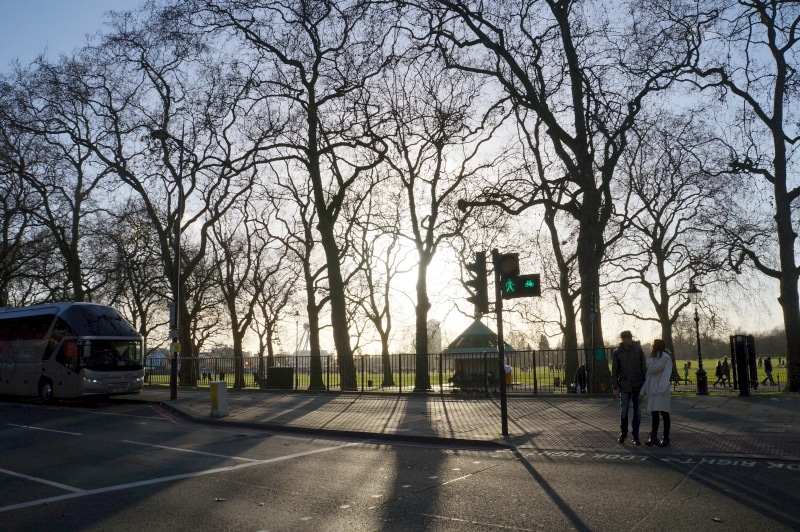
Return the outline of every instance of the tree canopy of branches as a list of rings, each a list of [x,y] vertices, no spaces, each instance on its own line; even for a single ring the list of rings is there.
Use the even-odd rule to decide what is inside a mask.
[[[529,320],[514,333],[521,343],[537,344],[546,330],[574,354],[567,362],[567,375],[577,368],[579,347],[604,347],[608,309],[638,323],[654,322],[667,342],[684,329],[685,285],[693,281],[708,290],[747,289],[734,275],[743,271],[777,281],[786,331],[800,329],[800,298],[796,243],[798,111],[797,44],[800,14],[796,3],[767,0],[694,1],[479,0],[283,0],[149,0],[141,10],[115,14],[94,43],[51,62],[43,57],[0,78],[0,304],[20,305],[64,299],[99,300],[119,306],[153,346],[167,323],[167,302],[177,297],[177,332],[184,358],[229,342],[237,359],[236,386],[244,384],[243,356],[248,335],[256,336],[262,371],[273,363],[275,345],[289,345],[281,323],[307,318],[311,389],[323,389],[322,335],[331,333],[342,390],[357,389],[354,354],[369,340],[381,344],[385,387],[395,383],[388,354],[401,304],[413,305],[416,392],[431,389],[428,346],[430,318],[440,319],[437,299],[463,299],[432,287],[432,277],[448,270],[447,284],[463,281],[456,270],[476,251],[516,243],[539,260],[548,294],[511,315]],[[790,390],[800,392],[800,338],[786,334]],[[607,363],[587,352],[597,364],[591,389],[608,389]],[[197,365],[183,364],[182,384],[196,384]],[[397,278],[413,271],[414,282],[401,287]]]

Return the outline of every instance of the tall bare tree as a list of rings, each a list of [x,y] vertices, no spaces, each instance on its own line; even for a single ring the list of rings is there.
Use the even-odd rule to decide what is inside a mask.
[[[200,15],[207,25],[233,35],[242,42],[242,48],[251,54],[253,63],[263,66],[258,81],[285,112],[291,116],[278,151],[311,181],[319,240],[327,259],[327,278],[334,340],[343,390],[357,388],[348,322],[344,283],[340,262],[340,244],[336,236],[336,228],[343,204],[347,201],[350,188],[381,160],[381,145],[369,130],[372,108],[367,100],[366,83],[386,65],[383,28],[372,17],[373,11],[370,3],[357,1],[335,2],[324,0],[308,0],[274,3],[223,0],[200,2]]]
[[[3,79],[0,83],[0,306],[22,305],[32,303],[31,296],[37,292],[32,288],[40,283],[27,276],[35,270],[32,266],[34,257],[32,242],[38,231],[34,215],[41,207],[41,200],[24,177],[27,173],[26,168],[45,156],[40,138],[15,126],[16,100],[16,90],[12,84]]]
[[[403,251],[401,245],[401,231],[405,220],[406,204],[400,197],[403,193],[386,182],[384,187],[373,189],[353,225],[353,255],[359,266],[359,273],[348,285],[348,296],[366,319],[374,328],[380,341],[383,376],[381,387],[395,386],[392,361],[390,354],[390,344],[394,323],[394,298],[395,281],[398,275],[411,270],[407,260],[408,253]]]
[[[95,250],[106,248],[101,255],[108,265],[111,279],[99,294],[102,300],[116,307],[144,337],[146,354],[153,349],[167,347],[167,338],[154,339],[155,332],[168,324],[167,303],[171,298],[169,284],[159,260],[159,245],[156,232],[139,199],[123,198],[114,199],[108,207],[111,212],[99,219],[93,235],[89,236]]]
[[[101,209],[97,196],[108,192],[108,171],[83,144],[95,135],[91,107],[85,98],[78,97],[62,84],[64,77],[81,75],[82,66],[77,59],[63,57],[56,63],[51,63],[40,57],[29,69],[17,69],[14,81],[16,89],[16,127],[38,137],[43,157],[21,167],[21,176],[41,198],[41,207],[32,212],[41,226],[50,231],[52,241],[61,255],[69,290],[62,297],[76,301],[92,300],[92,293],[105,276],[87,274],[93,267],[95,255],[84,251],[83,238],[91,219],[97,216]]]
[[[410,220],[409,239],[417,252],[417,271],[415,292],[416,356],[415,391],[427,391],[430,387],[428,360],[428,313],[431,307],[428,283],[428,270],[441,244],[461,235],[469,219],[457,209],[458,201],[469,189],[480,185],[502,157],[502,149],[493,154],[487,147],[503,121],[503,108],[497,107],[481,108],[482,89],[477,79],[457,70],[447,70],[436,55],[428,53],[410,54],[383,79],[386,117],[382,125],[384,141],[389,147],[386,162],[403,187]]]
[[[708,5],[719,10],[712,32],[708,33],[702,61],[696,71],[699,77],[698,86],[722,100],[731,116],[730,129],[724,132],[729,146],[731,170],[751,177],[754,190],[764,185],[773,202],[772,212],[762,212],[761,219],[753,219],[754,212],[749,208],[730,233],[736,255],[733,263],[737,268],[747,261],[764,275],[780,281],[778,301],[783,311],[784,327],[787,332],[800,330],[800,268],[797,257],[798,222],[796,213],[800,190],[792,173],[798,162],[798,145],[800,141],[800,113],[795,102],[800,93],[798,54],[800,50],[800,8],[797,3],[777,0],[741,0],[734,2],[713,2]],[[787,391],[800,392],[800,335],[786,334]]]
[[[608,297],[626,315],[642,321],[652,321],[659,324],[662,338],[673,354],[672,330],[681,313],[689,304],[685,290],[692,284],[730,284],[731,271],[726,266],[727,249],[716,226],[726,203],[727,191],[737,186],[733,181],[715,174],[719,166],[719,145],[713,142],[711,133],[698,122],[699,113],[677,116],[661,111],[642,118],[632,132],[630,145],[619,166],[619,173],[628,177],[617,184],[615,196],[618,200],[618,216],[610,225],[610,232],[616,231],[618,236],[608,248],[606,269]],[[637,288],[645,288],[644,302],[638,297]]]
[[[145,22],[121,15],[99,46],[82,52],[80,67],[64,72],[59,81],[66,97],[85,102],[96,125],[94,137],[73,139],[77,144],[90,150],[97,161],[114,174],[115,179],[140,199],[159,241],[159,257],[174,292],[179,291],[178,320],[182,356],[192,359],[197,355],[198,342],[205,342],[209,329],[200,323],[200,310],[213,308],[206,294],[188,293],[189,286],[211,287],[207,280],[212,267],[206,254],[212,226],[246,195],[255,178],[255,146],[264,146],[264,138],[270,134],[270,122],[254,115],[246,95],[247,71],[237,70],[238,65],[224,65],[205,47],[175,31],[173,19],[155,10]],[[197,373],[190,363],[181,365],[181,383],[196,383]],[[208,315],[209,324],[217,321],[217,316]]]
[[[315,236],[316,212],[310,183],[292,176],[291,169],[277,162],[271,166],[275,171],[274,188],[264,194],[264,200],[272,212],[268,220],[264,220],[264,226],[271,238],[283,245],[286,251],[287,277],[292,283],[284,283],[278,293],[274,290],[268,291],[269,300],[265,299],[261,304],[268,337],[273,334],[281,317],[280,312],[289,302],[298,308],[304,300],[308,329],[310,377],[309,390],[326,390],[323,379],[320,335],[322,312],[328,301],[328,295],[324,278],[327,271],[326,262],[319,252]],[[296,293],[294,288],[298,278],[302,280],[303,294]],[[299,311],[295,310],[297,319],[300,315]],[[271,351],[271,341],[266,344]],[[282,289],[290,286],[289,290]]]
[[[649,94],[664,89],[695,60],[698,42],[696,32],[705,22],[703,14],[697,12],[698,6],[688,2],[637,2],[615,6],[612,14],[605,4],[573,0],[518,0],[489,5],[479,1],[433,0],[418,4],[428,15],[433,35],[449,66],[469,72],[497,85],[513,103],[541,121],[541,136],[548,141],[546,149],[555,153],[561,166],[523,188],[516,182],[505,188],[502,181],[484,202],[501,206],[513,213],[530,206],[558,200],[552,207],[569,214],[577,224],[575,243],[580,284],[580,322],[584,344],[603,345],[600,297],[600,274],[605,245],[605,232],[613,207],[610,187],[621,155],[627,147],[627,136]],[[609,388],[605,371],[594,374],[594,389]],[[680,13],[682,18],[671,18],[669,13]],[[553,194],[542,194],[543,189],[552,190]]]

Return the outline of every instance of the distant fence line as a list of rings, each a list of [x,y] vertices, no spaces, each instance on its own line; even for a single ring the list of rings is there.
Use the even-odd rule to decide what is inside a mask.
[[[273,356],[273,367],[267,368],[263,374],[259,372],[260,361],[259,357],[245,357],[242,361],[242,373],[237,383],[236,375],[237,359],[230,357],[217,357],[179,358],[178,365],[189,364],[194,368],[197,387],[207,387],[211,381],[224,379],[230,387],[249,389],[308,390],[310,382],[310,356],[306,355]],[[578,366],[584,365],[592,371],[592,361],[598,359],[585,349],[571,350],[514,351],[506,356],[509,373],[505,377],[508,393],[535,394],[570,393],[575,375],[567,375],[566,362],[569,353],[576,356]],[[443,393],[496,392],[500,386],[498,352],[487,352],[428,355],[428,373],[431,391]],[[393,354],[388,357],[391,371],[384,373],[382,355],[354,355],[358,390],[362,392],[383,392],[406,393],[413,391],[416,377],[416,354]],[[146,362],[146,385],[167,386],[170,382],[170,360],[149,358]],[[322,355],[321,360],[323,382],[326,390],[337,391],[341,389],[336,356]],[[776,391],[782,389],[786,370],[780,367],[774,373],[775,385],[757,381],[750,382],[751,391]],[[692,392],[696,390],[694,367],[684,379],[684,371],[679,367],[680,381],[672,386],[675,391]],[[712,393],[733,393],[734,387],[712,387],[714,367],[709,364],[709,388]],[[612,348],[602,348],[610,365]]]
[[[499,364],[497,352],[486,351],[469,353],[428,355],[428,371],[431,388],[436,391],[493,391],[499,387]],[[510,368],[505,378],[509,392],[539,393],[567,392],[574,376],[565,374],[568,350],[534,350],[506,353],[506,365]],[[389,358],[390,371],[385,374],[382,355],[354,355],[358,389],[362,391],[394,391],[400,393],[410,392],[415,386],[417,354],[391,354]],[[247,356],[243,360],[240,387],[246,388],[307,390],[309,386],[310,356],[306,355],[273,356],[273,367],[265,367],[265,374],[260,373],[260,358]],[[229,357],[200,357],[195,359],[179,358],[178,365],[191,364],[194,368],[198,387],[207,386],[210,381],[225,379],[230,385],[236,385],[237,358]],[[158,359],[149,358],[146,362],[146,383],[150,385],[168,385],[170,377],[170,360],[162,358]],[[324,384],[327,390],[340,390],[340,379],[336,357],[324,354],[321,358]],[[584,364],[587,359],[585,349],[570,352],[577,354],[578,366]]]

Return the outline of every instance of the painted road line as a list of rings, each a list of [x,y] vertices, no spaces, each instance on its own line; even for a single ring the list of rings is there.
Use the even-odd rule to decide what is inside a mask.
[[[152,485],[194,478],[212,474],[229,472],[254,466],[273,463],[354,446],[361,445],[365,442],[356,442],[336,446],[317,449],[264,460],[252,461],[245,463],[195,472],[168,476],[130,483],[89,490],[41,499],[7,506],[0,507],[0,513],[45,504],[87,496],[101,494]]]
[[[39,483],[44,484],[75,493],[83,493],[85,490],[67,485],[32,476],[0,468],[0,473],[11,476]]]
[[[173,451],[197,454],[202,455],[237,460],[244,461],[259,462],[262,460],[227,455],[212,453],[177,447],[173,447],[147,443],[128,440],[121,440],[124,443],[143,446]]]
[[[42,431],[58,433],[62,434],[79,436],[83,436],[83,434],[74,432],[64,431],[52,429],[43,428],[34,426],[26,425],[21,425],[17,424],[7,423],[8,426],[23,428]]]

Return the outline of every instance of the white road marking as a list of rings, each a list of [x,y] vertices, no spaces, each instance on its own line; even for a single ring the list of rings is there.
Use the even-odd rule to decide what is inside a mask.
[[[7,423],[6,425],[21,428],[27,428],[27,429],[43,431],[71,435],[79,436],[83,436],[83,433],[78,433],[66,431],[57,430],[53,429],[49,429],[27,425],[21,425],[17,424]]]
[[[44,479],[23,474],[0,468],[0,472],[7,475],[25,479],[59,488],[64,490],[69,491],[76,493],[83,493],[85,490],[78,488],[55,482]]]
[[[222,467],[190,473],[174,475],[119,485],[82,491],[6,506],[0,507],[0,513],[8,511],[87,496],[118,491],[145,486],[193,478],[213,474],[233,471],[259,465],[267,464],[340,449],[360,445],[367,442],[356,442],[336,446],[317,449],[264,460],[257,460],[231,466]],[[74,491],[78,488],[68,488]]]
[[[443,483],[442,485],[445,485],[462,480],[468,478],[472,476],[472,474],[467,474],[469,475],[462,476]]]
[[[245,461],[260,461],[260,460],[241,457],[205,452],[177,447],[172,447],[127,440],[122,440],[122,442],[131,444],[180,452],[190,453],[223,458]]]

